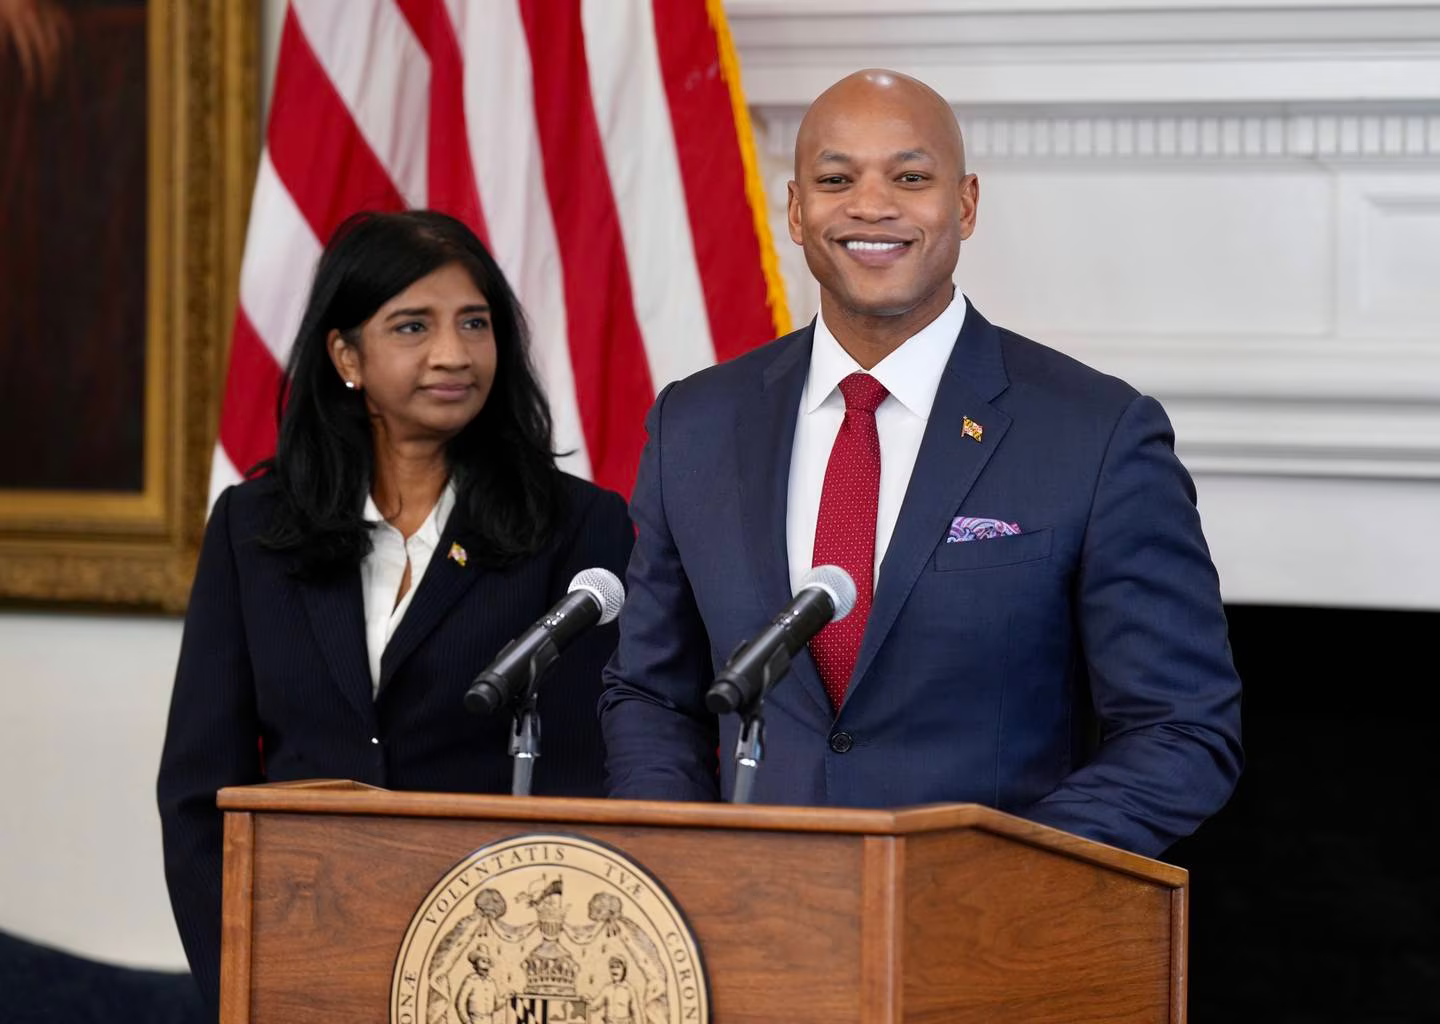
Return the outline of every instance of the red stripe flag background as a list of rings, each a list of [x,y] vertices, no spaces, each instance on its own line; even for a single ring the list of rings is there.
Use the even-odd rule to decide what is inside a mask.
[[[659,386],[790,330],[768,227],[739,73],[719,0],[292,0],[283,25],[268,127],[253,200],[217,447],[211,475],[211,497],[273,451],[275,397],[322,243],[345,216],[359,209],[439,208],[467,222],[491,248],[531,318],[536,362],[550,399],[564,467],[628,495],[644,439],[643,418]]]

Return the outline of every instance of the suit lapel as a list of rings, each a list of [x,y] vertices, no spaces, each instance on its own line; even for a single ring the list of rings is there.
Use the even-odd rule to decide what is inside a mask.
[[[410,605],[391,637],[382,655],[380,687],[382,693],[405,660],[434,629],[451,609],[486,571],[475,564],[463,565],[449,554],[454,544],[478,550],[479,543],[466,528],[467,522],[462,508],[467,496],[462,492],[423,577],[418,584]]]
[[[335,681],[346,697],[367,722],[374,723],[373,689],[368,662],[363,600],[359,568],[354,568],[331,580],[304,584],[301,588],[313,635]]]
[[[808,373],[814,324],[796,333],[764,371],[760,388],[746,395],[739,405],[736,427],[740,505],[743,529],[760,605],[770,618],[779,613],[792,600],[787,543],[787,515],[790,463],[800,399]],[[791,674],[814,708],[828,721],[832,715],[829,700],[807,647],[792,661]]]
[[[857,661],[852,689],[860,685],[926,564],[947,531],[956,511],[1008,431],[1011,417],[989,403],[1008,386],[997,330],[971,306],[942,377],[894,531],[881,567],[872,607]],[[983,425],[983,438],[979,443],[964,434],[966,418]]]

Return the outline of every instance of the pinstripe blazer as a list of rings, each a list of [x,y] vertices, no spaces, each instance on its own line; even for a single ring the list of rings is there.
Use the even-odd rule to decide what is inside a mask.
[[[198,982],[213,1004],[218,992],[222,819],[213,798],[221,786],[324,777],[353,779],[370,785],[406,790],[509,792],[508,715],[479,718],[465,712],[461,698],[470,681],[504,645],[560,599],[574,573],[595,565],[623,575],[634,535],[621,497],[562,474],[565,512],[555,538],[543,552],[503,571],[464,566],[445,556],[454,541],[476,550],[458,505],[404,618],[383,653],[379,693],[374,696],[366,649],[362,593],[358,568],[324,584],[294,580],[291,557],[261,548],[257,539],[268,527],[275,499],[273,483],[262,477],[224,492],[208,525],[189,604],[158,781],[167,881],[182,940]],[[540,692],[545,741],[532,783],[536,794],[604,795],[603,748],[595,718],[601,667],[617,642],[614,625],[593,629],[568,649]]]

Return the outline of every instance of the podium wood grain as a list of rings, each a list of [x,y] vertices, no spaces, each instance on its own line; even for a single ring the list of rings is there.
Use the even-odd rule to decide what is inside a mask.
[[[716,1024],[962,1022],[1181,1022],[1184,1018],[1185,872],[969,804],[889,812],[403,794],[334,785],[321,788],[261,787],[221,791],[228,813],[222,1022],[386,1022],[392,971],[411,917],[438,880],[475,849],[522,833],[575,833],[617,848],[660,881],[691,924],[704,956]]]

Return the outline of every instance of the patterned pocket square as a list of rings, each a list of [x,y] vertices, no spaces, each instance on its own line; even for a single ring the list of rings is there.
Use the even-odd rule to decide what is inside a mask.
[[[1017,523],[990,518],[960,516],[953,520],[946,538],[946,543],[952,543],[991,539],[1022,534]]]

